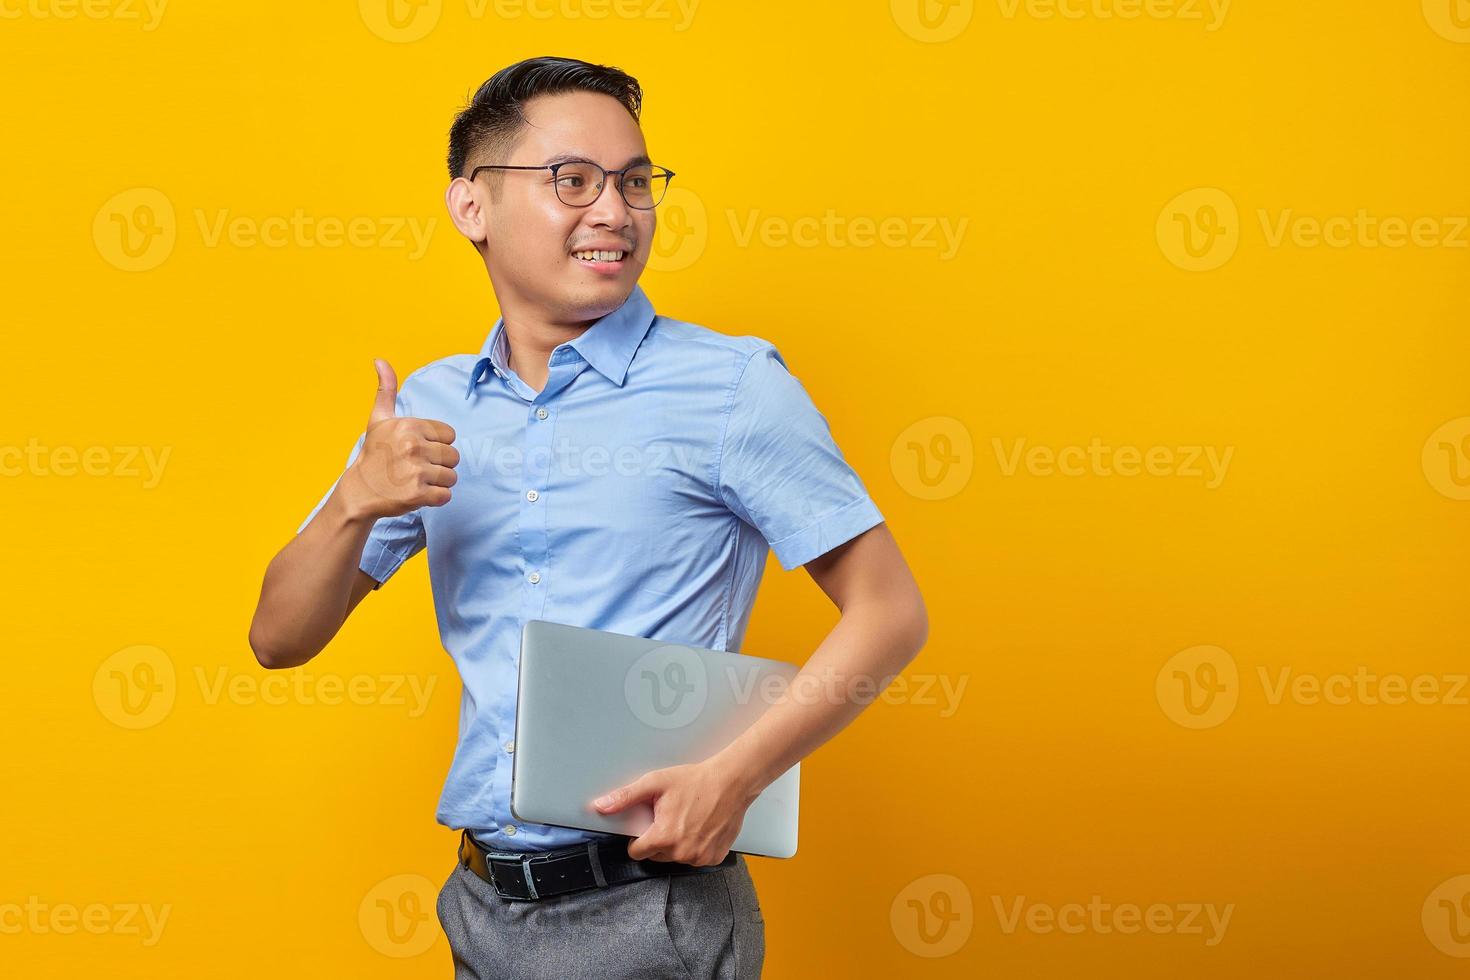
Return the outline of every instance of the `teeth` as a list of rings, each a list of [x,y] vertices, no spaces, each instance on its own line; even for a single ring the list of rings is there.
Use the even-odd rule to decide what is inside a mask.
[[[621,261],[624,257],[625,253],[621,251],[580,251],[573,254],[580,259],[592,261]]]

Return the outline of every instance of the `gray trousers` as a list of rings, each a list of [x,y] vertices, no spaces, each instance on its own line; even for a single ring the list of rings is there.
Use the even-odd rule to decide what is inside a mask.
[[[761,976],[765,947],[764,924],[755,888],[742,854],[733,865],[709,872],[656,877],[531,901],[504,900],[489,883],[458,862],[437,897],[437,914],[452,951],[455,980],[620,980],[675,980],[755,980]]]

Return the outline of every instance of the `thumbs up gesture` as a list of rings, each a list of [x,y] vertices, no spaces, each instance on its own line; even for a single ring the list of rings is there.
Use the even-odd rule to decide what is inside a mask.
[[[379,384],[360,454],[344,478],[355,512],[370,518],[397,516],[424,506],[441,506],[449,502],[457,476],[454,470],[461,456],[453,446],[455,431],[443,421],[396,416],[397,379],[393,368],[384,360],[374,359]]]

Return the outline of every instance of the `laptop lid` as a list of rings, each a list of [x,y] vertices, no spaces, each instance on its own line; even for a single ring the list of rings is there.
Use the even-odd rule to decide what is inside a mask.
[[[593,808],[592,800],[655,769],[702,761],[733,741],[769,707],[800,669],[791,663],[532,619],[523,628],[514,739],[511,810],[518,820],[638,837],[653,823],[653,805],[643,801],[618,814],[602,815]],[[748,808],[732,851],[789,859],[797,848],[799,762],[768,786]]]

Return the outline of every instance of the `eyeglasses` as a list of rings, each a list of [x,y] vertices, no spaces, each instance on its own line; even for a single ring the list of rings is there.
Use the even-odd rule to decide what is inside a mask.
[[[474,168],[470,176],[472,182],[482,170],[552,171],[552,182],[559,200],[566,205],[574,207],[588,207],[599,198],[609,175],[618,176],[617,188],[630,208],[651,211],[662,199],[675,172],[651,165],[638,165],[608,172],[595,163],[584,161],[570,161],[547,166],[522,166],[484,165]]]

